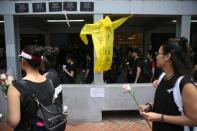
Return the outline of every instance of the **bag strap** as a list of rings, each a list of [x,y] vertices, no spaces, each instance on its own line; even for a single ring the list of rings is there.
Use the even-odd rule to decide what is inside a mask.
[[[180,76],[176,81],[176,82],[173,88],[173,96],[176,106],[177,104],[178,109],[183,116],[184,114],[183,109],[182,96],[181,98],[180,87],[179,86],[181,81],[184,77],[185,76]],[[165,75],[164,71],[159,77],[159,80],[158,78],[159,84]]]
[[[165,75],[165,72],[162,72],[158,79],[159,82],[159,84]]]
[[[184,114],[183,105],[180,89],[180,84],[181,80],[185,77],[184,76],[180,76],[176,81],[175,86],[173,88],[173,94],[174,100],[177,106],[179,111],[180,111],[183,116]]]
[[[37,99],[38,99],[35,93],[32,89],[31,87],[26,88],[29,90],[31,95],[33,99],[33,101]],[[23,87],[27,87],[28,86],[25,80],[21,79],[23,80],[20,80],[19,82]]]
[[[184,76],[180,76],[176,81],[175,86],[173,88],[173,95],[174,101],[177,106],[179,111],[181,114],[181,115],[185,115],[184,111],[183,106],[182,98],[180,90],[180,84],[181,80],[185,77]],[[190,131],[190,127],[186,126],[184,126],[184,131]]]
[[[55,88],[52,82],[52,80],[48,79],[50,84],[49,88],[49,92],[51,96],[52,100],[52,103],[55,103]]]
[[[31,96],[32,94],[33,100],[37,100],[36,101],[38,105],[38,107],[41,103],[38,98],[36,94],[31,87],[27,88],[29,89]],[[51,80],[49,80],[50,85],[49,88],[49,95],[50,93],[52,100],[52,104],[53,102],[53,88],[54,88]],[[25,80],[21,80],[19,81],[20,83],[23,87],[27,87],[27,82]],[[43,104],[42,103],[42,105],[43,105]]]

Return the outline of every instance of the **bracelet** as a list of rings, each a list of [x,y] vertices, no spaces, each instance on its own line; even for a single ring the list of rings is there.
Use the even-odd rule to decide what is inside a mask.
[[[164,114],[161,114],[161,122],[164,122]]]
[[[147,105],[150,107],[150,112],[152,109],[152,104],[148,103],[144,104]]]

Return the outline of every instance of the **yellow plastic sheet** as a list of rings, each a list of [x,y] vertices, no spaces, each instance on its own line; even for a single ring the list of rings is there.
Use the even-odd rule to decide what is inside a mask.
[[[117,28],[126,21],[129,17],[124,17],[113,22],[112,22],[108,16],[104,17],[106,18],[100,20],[94,24],[85,24],[81,31],[80,36],[82,40],[86,45],[88,44],[88,40],[86,35],[92,35],[92,36],[94,47],[96,54],[96,62],[94,66],[94,70],[95,72],[99,72],[106,71],[110,69],[112,64],[113,49],[114,35],[114,30]]]

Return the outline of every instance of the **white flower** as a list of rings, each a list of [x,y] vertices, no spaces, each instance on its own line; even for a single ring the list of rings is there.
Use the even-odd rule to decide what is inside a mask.
[[[10,81],[13,81],[14,80],[13,76],[8,76],[8,78],[6,78]]]
[[[5,80],[7,78],[6,74],[1,74],[0,77],[1,80]]]
[[[10,85],[14,79],[12,76],[8,76],[6,80],[5,80],[7,85]]]
[[[4,117],[3,116],[3,114],[0,114],[0,118]]]
[[[129,84],[125,84],[121,87],[126,91],[131,91],[131,86]]]
[[[7,92],[9,85],[11,85],[13,80],[15,79],[11,76],[9,76],[5,74],[0,74],[0,90],[4,92],[6,95],[7,93]]]

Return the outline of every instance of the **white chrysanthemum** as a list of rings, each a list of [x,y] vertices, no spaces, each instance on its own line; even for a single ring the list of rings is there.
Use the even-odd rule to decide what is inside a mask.
[[[0,77],[1,80],[5,80],[6,78],[6,74],[1,74]]]
[[[14,79],[13,76],[8,76],[8,78],[7,79],[11,81],[15,80]]]
[[[121,87],[126,91],[131,91],[131,88],[129,84],[125,84]]]

